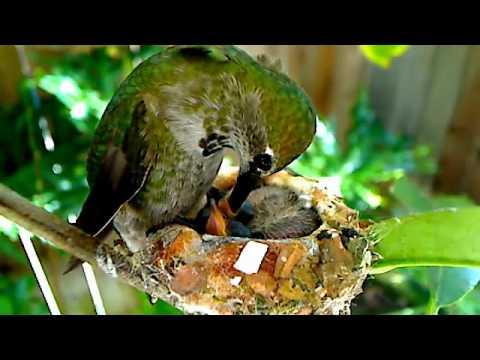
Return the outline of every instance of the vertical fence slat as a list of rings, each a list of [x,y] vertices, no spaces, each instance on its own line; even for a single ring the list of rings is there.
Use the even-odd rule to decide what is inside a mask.
[[[440,171],[435,180],[435,190],[448,193],[459,192],[466,192],[478,201],[480,201],[480,100],[480,46],[471,46],[470,52],[464,80],[463,91],[453,118],[451,125],[448,130],[442,150],[442,155],[440,159]]]
[[[468,53],[468,46],[439,46],[434,61],[432,72],[432,77],[425,104],[423,115],[419,120],[416,139],[420,142],[430,145],[434,156],[437,157],[441,149],[447,129],[452,119],[461,89],[464,77],[465,65]]]
[[[432,62],[436,52],[435,46],[419,46],[411,49],[405,56],[395,60],[395,66],[397,67],[395,89],[395,96],[392,104],[391,115],[389,121],[390,127],[399,133],[403,133],[415,137],[418,125],[422,120],[422,111],[425,105],[425,101],[428,96],[431,74]]]
[[[330,115],[334,116],[338,132],[338,139],[341,146],[345,147],[346,136],[351,126],[351,108],[357,98],[359,92],[362,75],[365,72],[367,63],[360,51],[358,46],[354,45],[338,45],[336,48],[336,62],[334,70],[333,83],[331,91]]]

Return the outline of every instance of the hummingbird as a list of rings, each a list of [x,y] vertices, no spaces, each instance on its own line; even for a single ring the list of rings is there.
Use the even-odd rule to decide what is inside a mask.
[[[101,241],[105,232],[115,229],[132,252],[140,251],[146,246],[149,233],[170,223],[192,221],[205,206],[217,207],[227,218],[233,218],[251,192],[258,187],[260,179],[283,169],[304,152],[312,141],[316,130],[316,113],[311,101],[302,89],[265,57],[255,59],[237,47],[230,45],[173,45],[152,56],[137,66],[121,84],[107,106],[97,127],[87,161],[87,178],[90,190],[76,223],[79,228]],[[208,204],[208,193],[220,168],[226,148],[234,151],[239,160],[239,173],[235,186],[222,200]],[[213,211],[209,222],[218,232],[219,211]]]

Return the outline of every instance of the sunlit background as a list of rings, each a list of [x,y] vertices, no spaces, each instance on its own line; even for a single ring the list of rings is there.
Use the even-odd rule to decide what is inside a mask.
[[[305,89],[317,107],[320,121],[316,139],[307,152],[291,166],[294,170],[308,177],[328,177],[333,184],[339,187],[348,205],[358,210],[362,217],[376,220],[439,208],[468,206],[480,200],[480,46],[417,46],[395,45],[334,46],[240,45],[251,54],[266,54],[281,60],[284,70]],[[33,202],[73,223],[88,192],[85,167],[86,155],[95,127],[115,89],[137,64],[164,46],[0,46],[0,181]],[[353,314],[423,314],[434,291],[430,287],[432,277],[437,276],[439,269],[411,269],[395,271],[368,279],[363,294],[354,301]],[[19,239],[19,228],[0,216],[0,314],[49,314],[48,309],[35,280]],[[62,275],[68,255],[36,238],[32,238],[61,312],[65,314],[91,314],[95,312],[82,271],[78,269],[66,276]],[[161,301],[152,306],[145,294],[95,271],[108,314],[182,314]],[[480,290],[475,289],[454,303],[442,308],[441,314],[480,314]]]

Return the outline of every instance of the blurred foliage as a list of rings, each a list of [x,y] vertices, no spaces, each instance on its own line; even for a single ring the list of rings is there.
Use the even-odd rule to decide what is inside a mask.
[[[341,190],[347,204],[351,207],[360,211],[362,216],[377,219],[386,216],[393,200],[389,190],[389,185],[410,174],[425,175],[432,174],[436,171],[435,163],[431,160],[429,147],[423,146],[414,146],[413,142],[408,137],[395,135],[386,131],[371,107],[366,92],[362,92],[359,97],[351,112],[352,118],[351,128],[347,136],[345,151],[339,144],[334,121],[327,119],[322,119],[318,125],[316,137],[307,151],[292,165],[292,169],[305,176],[317,178],[322,177],[339,177]]]
[[[29,51],[29,57],[34,69],[33,76],[19,84],[19,103],[10,106],[0,105],[0,127],[9,131],[0,132],[0,181],[37,204],[67,220],[74,221],[88,192],[85,168],[86,155],[97,123],[107,103],[120,83],[137,64],[147,57],[161,50],[163,46],[142,46],[131,49],[127,46],[108,46],[85,53],[53,55],[39,51]],[[386,131],[370,107],[367,94],[362,92],[352,110],[352,124],[344,149],[337,143],[334,119],[322,118],[315,141],[306,153],[292,165],[293,169],[306,176],[317,177],[329,176],[341,179],[341,188],[348,204],[361,212],[362,216],[377,219],[418,211],[424,199],[419,194],[413,194],[406,181],[408,175],[430,175],[436,170],[426,146],[415,146],[408,138],[394,135]],[[44,314],[48,312],[18,241],[17,227],[0,217],[0,313]],[[433,294],[425,269],[404,269],[377,276],[366,283],[366,293],[358,299],[353,313],[425,313]],[[440,309],[441,313],[480,313],[479,291],[472,291],[451,306]],[[403,52],[393,46],[366,46],[362,48],[368,58],[382,66]],[[159,300],[152,306],[147,296],[139,292],[138,309],[133,313],[156,314],[181,314],[178,310]],[[464,198],[426,196],[439,207],[454,206],[467,202]]]
[[[394,58],[399,57],[405,54],[408,50],[410,46],[408,45],[361,45],[360,48],[365,57],[375,64],[385,69],[389,67]]]
[[[45,315],[49,314],[47,306],[41,294],[36,289],[36,280],[30,275],[24,275],[20,277],[14,277],[0,276],[0,314],[5,315],[29,315],[33,314],[38,315]]]
[[[480,280],[480,269],[458,268],[436,267],[428,270],[429,279],[430,299],[426,312],[428,314],[437,314],[441,308],[454,304],[460,300],[476,287]]]
[[[49,312],[43,298],[36,285],[35,279],[31,274],[28,262],[19,243],[11,241],[9,237],[0,232],[0,274],[4,274],[9,276],[0,276],[0,314],[48,314]],[[0,218],[0,222],[4,220]]]

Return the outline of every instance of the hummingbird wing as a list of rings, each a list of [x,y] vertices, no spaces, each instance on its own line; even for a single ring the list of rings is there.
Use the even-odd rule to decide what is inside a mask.
[[[117,145],[112,143],[109,144],[99,170],[91,186],[91,190],[84,204],[76,223],[78,227],[90,235],[95,236],[103,231],[111,222],[122,205],[131,200],[142,188],[148,176],[152,164],[144,163],[147,146],[141,133],[142,124],[145,120],[146,112],[145,102],[140,101],[133,111],[131,124],[127,131],[122,144]]]
[[[157,116],[146,112],[151,110],[144,95],[155,92],[154,88],[161,82],[167,83],[175,81],[174,72],[175,64],[181,59],[207,58],[219,62],[226,62],[230,60],[228,53],[229,47],[210,45],[177,45],[170,48],[146,61],[133,71],[111,101],[98,127],[87,165],[88,179],[91,190],[79,216],[77,220],[77,226],[87,233],[94,235],[98,234],[109,225],[122,205],[132,199],[141,189],[145,182],[151,165],[146,162],[147,143],[142,132],[148,116]]]

